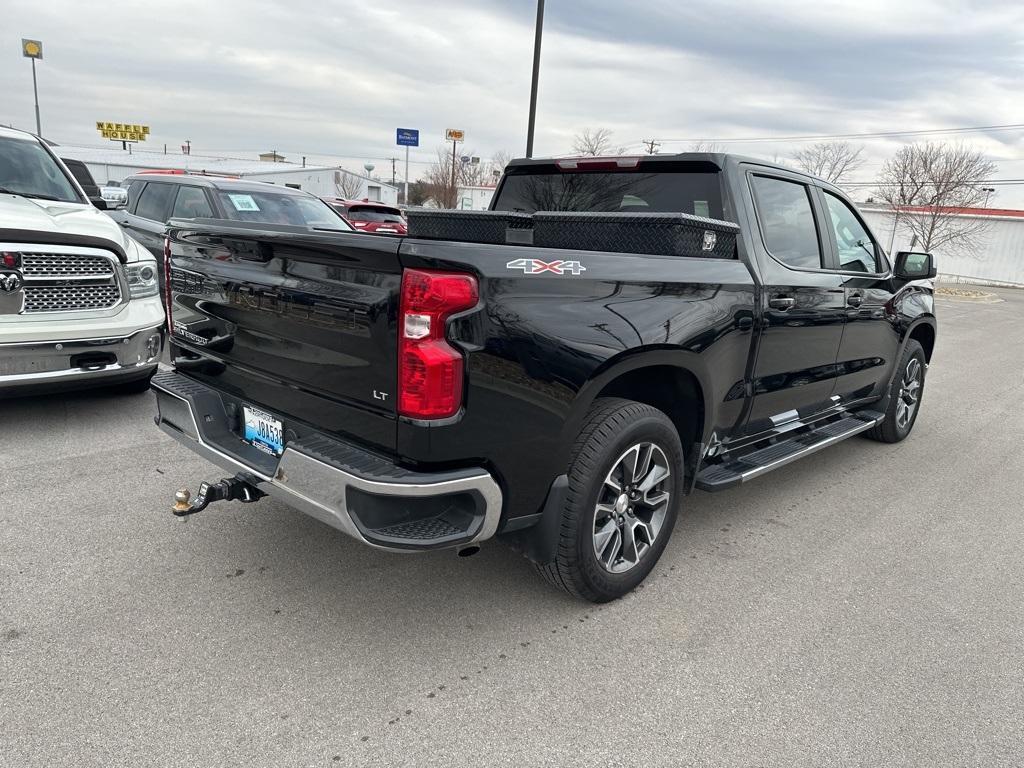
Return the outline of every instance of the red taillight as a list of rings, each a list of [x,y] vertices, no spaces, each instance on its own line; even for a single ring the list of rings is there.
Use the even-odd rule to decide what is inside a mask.
[[[405,270],[402,279],[399,330],[399,383],[398,410],[400,415],[420,419],[440,419],[455,415],[462,405],[463,385],[463,357],[461,352],[450,345],[445,338],[445,322],[452,314],[474,307],[478,300],[477,278],[469,274],[422,270]]]
[[[171,253],[170,236],[165,236],[163,255],[164,293],[164,297],[168,339],[173,336],[173,327],[171,297]]]

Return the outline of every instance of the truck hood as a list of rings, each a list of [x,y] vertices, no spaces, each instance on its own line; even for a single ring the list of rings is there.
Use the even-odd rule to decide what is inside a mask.
[[[51,201],[28,198],[12,194],[0,194],[0,240],[10,242],[25,242],[48,243],[106,248],[115,252],[122,261],[135,261],[139,258],[137,244],[107,215],[90,204]]]

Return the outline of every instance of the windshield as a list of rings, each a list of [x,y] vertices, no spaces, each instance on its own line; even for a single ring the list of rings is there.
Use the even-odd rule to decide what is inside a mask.
[[[317,198],[294,194],[283,194],[270,191],[248,191],[244,192],[218,191],[218,196],[228,219],[251,222],[282,224],[348,231],[352,228],[329,206]]]
[[[11,193],[33,198],[77,203],[85,202],[67,176],[53,158],[40,144],[33,140],[9,138],[0,138],[0,192]]]
[[[532,212],[539,211],[618,212],[676,212],[721,219],[723,215],[721,187],[718,170],[670,169],[665,162],[666,171],[563,172],[552,166],[542,166],[510,171],[501,186],[491,210]]]
[[[348,218],[354,221],[382,222],[405,223],[398,210],[389,210],[384,208],[366,207],[354,207],[349,207]]]

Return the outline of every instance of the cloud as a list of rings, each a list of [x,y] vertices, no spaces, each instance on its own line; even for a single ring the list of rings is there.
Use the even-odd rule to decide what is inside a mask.
[[[384,158],[396,155],[395,127],[421,128],[423,145],[412,159],[428,163],[448,126],[467,130],[467,148],[486,156],[501,149],[521,154],[525,141],[535,4],[494,0],[335,2],[240,0],[156,0],[121,10],[68,0],[43,3],[17,3],[5,10],[5,29],[44,40],[45,59],[38,64],[44,133],[59,142],[101,144],[92,127],[97,119],[151,124],[151,148],[192,140],[196,152],[276,150],[318,158]],[[856,4],[778,0],[759,2],[651,0],[629,3],[594,0],[547,3],[536,145],[541,154],[567,153],[575,133],[585,126],[612,128],[618,143],[639,149],[642,139],[873,131],[1019,122],[1017,103],[1024,62],[1018,32],[1024,25],[1024,5],[995,1],[985,3],[863,0]],[[33,127],[29,66],[10,40],[0,53],[0,122]],[[965,137],[1008,163],[1021,156],[1021,134]],[[868,147],[876,167],[898,142],[876,141]],[[787,155],[795,146],[760,145],[737,149]]]

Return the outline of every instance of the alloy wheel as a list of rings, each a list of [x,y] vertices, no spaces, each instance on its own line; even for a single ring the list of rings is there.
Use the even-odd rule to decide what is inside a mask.
[[[915,356],[908,363],[903,376],[896,406],[896,422],[899,429],[903,430],[907,428],[919,404],[921,391],[923,383],[923,369],[919,360]]]
[[[595,512],[593,535],[593,545],[598,561],[604,569],[612,573],[623,573],[634,568],[652,547],[662,529],[672,495],[667,488],[672,474],[665,452],[654,443],[644,442],[632,446],[617,459],[603,482]]]

